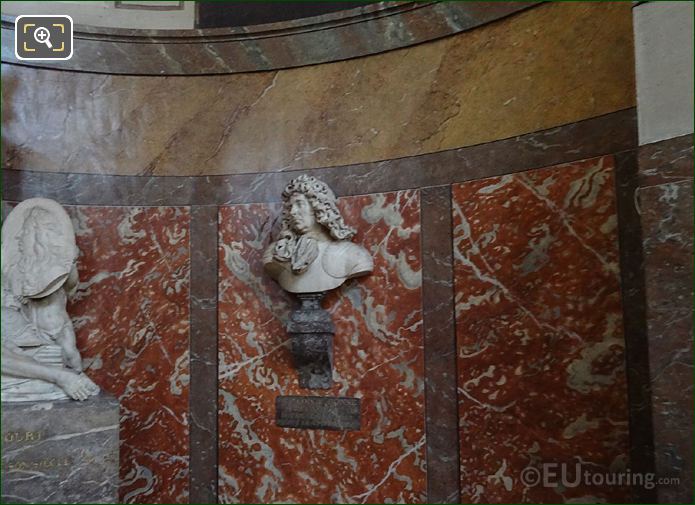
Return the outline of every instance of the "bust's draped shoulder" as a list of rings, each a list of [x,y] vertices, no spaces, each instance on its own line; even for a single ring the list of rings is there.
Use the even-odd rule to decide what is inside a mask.
[[[339,278],[350,278],[366,274],[372,271],[373,267],[373,261],[371,256],[365,248],[350,241],[338,241],[329,243],[322,258],[322,266],[325,272],[332,277]]]

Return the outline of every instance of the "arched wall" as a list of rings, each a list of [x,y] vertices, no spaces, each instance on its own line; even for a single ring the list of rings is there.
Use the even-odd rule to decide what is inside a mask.
[[[3,153],[7,169],[128,175],[209,175],[268,172],[347,165],[420,155],[512,137],[622,110],[635,106],[632,31],[628,5],[610,3],[601,7],[578,3],[563,5],[549,3],[447,38],[368,57],[285,70],[214,76],[120,76],[64,72],[11,65],[3,66]]]
[[[577,487],[559,496],[547,489],[520,484],[519,474],[530,461],[580,457],[602,469],[649,460],[646,440],[630,440],[626,423],[636,414],[626,401],[635,371],[624,364],[639,357],[639,347],[624,348],[623,319],[627,335],[638,336],[640,315],[630,301],[632,258],[622,245],[634,220],[630,186],[636,167],[636,129],[631,5],[620,3],[546,3],[445,38],[369,56],[291,69],[209,76],[137,76],[92,74],[3,64],[3,199],[8,204],[33,196],[51,197],[70,207],[81,246],[82,296],[70,309],[91,318],[77,332],[98,377],[119,396],[128,413],[122,424],[122,499],[133,502],[366,501],[447,502],[583,499],[628,500],[633,489]],[[341,196],[341,206],[380,265],[379,275],[345,286],[330,302],[340,322],[336,346],[337,394],[362,397],[364,429],[351,434],[290,432],[274,427],[274,395],[307,393],[296,388],[282,329],[291,300],[263,275],[258,254],[270,238],[281,188],[300,172],[321,177]],[[117,304],[143,297],[122,320],[85,301],[109,291]],[[167,395],[152,393],[145,384],[165,377]],[[151,312],[175,314],[165,321]],[[575,326],[558,327],[568,317]]]

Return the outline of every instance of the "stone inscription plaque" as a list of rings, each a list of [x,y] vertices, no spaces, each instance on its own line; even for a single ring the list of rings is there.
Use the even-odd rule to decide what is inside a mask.
[[[104,393],[83,402],[68,400],[2,403],[2,465],[1,502],[6,503],[118,503],[119,463],[119,405],[116,399]]]
[[[277,426],[288,428],[342,430],[359,430],[361,426],[360,403],[360,398],[304,396],[277,396],[276,401],[276,422]]]

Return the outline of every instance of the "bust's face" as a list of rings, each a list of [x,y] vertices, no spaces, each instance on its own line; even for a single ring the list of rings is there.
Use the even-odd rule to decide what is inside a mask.
[[[289,202],[290,207],[289,208],[290,222],[293,229],[300,234],[304,234],[311,230],[316,225],[316,220],[312,206],[305,196],[305,195],[297,193],[292,195]]]

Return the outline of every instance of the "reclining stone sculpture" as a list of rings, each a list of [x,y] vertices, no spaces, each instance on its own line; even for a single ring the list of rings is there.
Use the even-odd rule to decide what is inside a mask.
[[[99,387],[82,372],[82,359],[76,345],[74,328],[66,309],[67,295],[79,282],[76,264],[78,254],[73,227],[68,214],[56,201],[42,198],[32,198],[19,203],[5,219],[2,228],[2,263],[1,302],[2,320],[1,337],[2,341],[1,386],[2,402],[55,400],[66,399],[84,400],[99,393]]]

